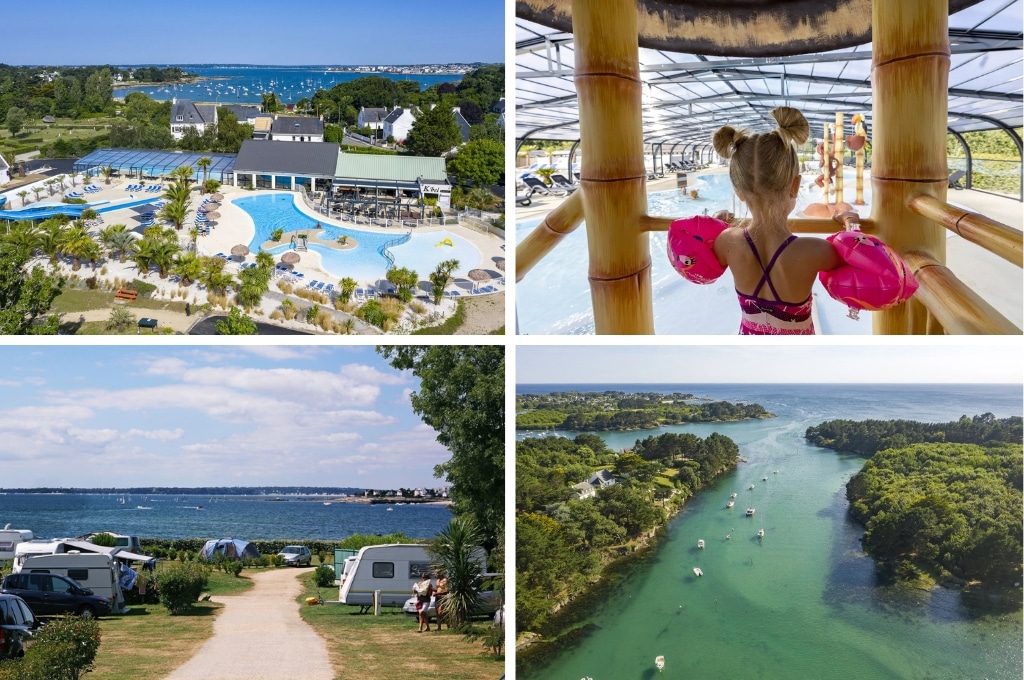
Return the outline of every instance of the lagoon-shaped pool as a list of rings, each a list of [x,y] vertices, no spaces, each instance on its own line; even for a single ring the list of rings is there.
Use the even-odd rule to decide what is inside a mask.
[[[410,229],[397,227],[387,232],[366,231],[348,227],[340,227],[321,222],[322,233],[333,239],[345,235],[359,243],[355,249],[341,250],[317,243],[313,237],[308,240],[308,250],[320,253],[321,268],[336,278],[350,277],[359,281],[374,281],[385,276],[389,264],[380,251],[382,246],[407,234]],[[416,272],[423,281],[441,261],[452,259],[458,260],[459,266],[453,276],[460,276],[479,266],[482,258],[480,250],[465,238],[446,230],[417,233],[414,229],[410,240],[399,245],[389,246],[397,267],[406,267]],[[279,228],[287,232],[306,230],[311,234],[318,233],[316,229],[317,220],[298,210],[292,193],[267,193],[235,199],[231,202],[245,211],[252,218],[255,225],[255,234],[248,246],[251,252],[258,252],[274,230]],[[277,256],[290,249],[290,244],[286,243],[267,250]]]

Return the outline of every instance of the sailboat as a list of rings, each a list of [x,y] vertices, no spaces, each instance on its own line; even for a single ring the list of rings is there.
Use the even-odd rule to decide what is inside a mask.
[[[731,508],[734,507],[734,501],[730,500],[731,501],[728,501],[726,506],[727,508]]]
[[[759,539],[763,538],[765,534],[765,530],[762,528],[758,530],[757,535]]]
[[[696,576],[701,577],[703,576],[703,572],[699,567],[695,567],[694,566],[693,571]]]
[[[699,549],[704,549],[705,547],[705,542],[703,539],[699,539],[697,543],[698,550]]]
[[[664,668],[665,664],[665,660],[664,656],[658,655],[655,660],[655,664],[656,668],[660,671]]]

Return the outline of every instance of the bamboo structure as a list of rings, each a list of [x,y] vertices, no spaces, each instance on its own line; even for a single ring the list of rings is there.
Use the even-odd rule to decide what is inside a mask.
[[[872,62],[873,102],[872,217],[878,225],[878,237],[899,253],[915,250],[944,266],[946,258],[944,229],[910,209],[909,202],[915,195],[926,194],[945,202],[948,177],[946,153],[947,99],[949,65],[948,0],[918,0],[912,3],[876,1],[872,3]],[[873,315],[874,334],[916,334],[935,329],[922,301],[913,299],[907,303]]]
[[[855,151],[856,165],[856,182],[855,205],[864,205],[865,203],[863,192],[864,168],[866,148],[866,132],[860,114],[855,114],[853,120],[855,127],[855,136],[862,138],[858,147]]]
[[[981,334],[1022,334],[1019,329],[962,282],[943,264],[923,253],[912,251],[905,255],[908,264],[911,268],[920,286],[914,297],[931,313],[927,324],[914,330],[918,333]]]
[[[954,207],[928,195],[918,195],[911,200],[909,206],[914,212],[931,220],[956,233],[965,239],[988,250],[1019,267],[1024,267],[1024,250],[1022,246],[1024,234],[1020,231],[982,215]]]
[[[829,198],[831,182],[831,147],[829,138],[830,136],[830,125],[826,122],[824,125],[822,154],[823,170],[823,182],[822,203],[827,206],[830,203]]]
[[[598,3],[587,0],[572,0],[573,29],[576,41],[575,80],[579,105],[580,135],[588,151],[582,160],[580,181],[588,239],[590,284],[596,332],[600,334],[654,333],[648,235],[637,227],[647,209],[646,182],[642,129],[642,84],[639,71],[638,14],[635,0],[620,0]]]
[[[516,247],[516,281],[520,281],[533,267],[538,262],[567,235],[576,229],[583,220],[583,205],[581,192],[577,191],[568,196],[560,205],[547,215],[541,224]]]
[[[843,162],[844,150],[843,144],[844,138],[844,114],[841,112],[836,112],[835,116],[834,141],[834,157],[837,162],[837,166],[835,182],[835,203],[838,204],[844,202],[843,173],[844,166]]]

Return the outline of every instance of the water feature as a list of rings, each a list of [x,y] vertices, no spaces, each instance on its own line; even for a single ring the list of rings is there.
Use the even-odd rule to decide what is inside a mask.
[[[669,526],[667,540],[589,616],[597,628],[543,666],[518,674],[524,680],[548,680],[588,677],[598,680],[632,677],[654,678],[654,657],[666,656],[665,677],[805,678],[1016,679],[1022,675],[1021,614],[986,614],[967,604],[956,591],[938,590],[929,593],[884,586],[877,581],[873,561],[862,554],[858,541],[863,529],[848,519],[844,484],[863,464],[863,459],[813,447],[802,438],[807,427],[831,418],[903,418],[942,422],[990,411],[1000,417],[1022,414],[1021,386],[838,386],[804,385],[542,386],[518,385],[517,392],[629,390],[692,392],[703,397],[760,403],[779,417],[762,421],[676,426],[649,432],[599,433],[612,447],[629,446],[638,439],[663,432],[722,433],[737,441],[746,462],[691,500]],[[732,492],[739,493],[735,508],[724,507]],[[742,516],[748,504],[757,509],[753,519]],[[759,542],[755,532],[763,527],[767,535]],[[695,546],[701,537],[707,542],[704,551]],[[703,569],[704,577],[696,578],[692,567]]]
[[[252,218],[255,225],[255,234],[248,246],[251,252],[257,252],[273,231],[279,228],[287,232],[303,230],[309,234],[308,248],[319,253],[321,257],[321,267],[335,277],[350,277],[360,281],[373,281],[384,278],[389,262],[381,251],[382,247],[409,232],[408,228],[396,227],[386,232],[373,232],[321,223],[322,230],[316,230],[317,219],[304,213],[296,207],[294,194],[281,192],[261,194],[235,199],[231,202],[242,209]],[[444,260],[455,259],[460,262],[454,276],[463,275],[480,264],[482,257],[479,249],[462,236],[445,230],[418,233],[414,229],[409,240],[398,245],[388,245],[397,267],[405,267],[417,272],[423,281]],[[355,249],[340,250],[317,243],[313,235],[328,235],[331,241],[344,235],[359,243]],[[276,257],[292,247],[288,242],[267,250]]]

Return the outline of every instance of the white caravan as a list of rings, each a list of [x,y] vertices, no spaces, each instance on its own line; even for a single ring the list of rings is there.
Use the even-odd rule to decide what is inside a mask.
[[[33,533],[29,530],[13,530],[6,527],[0,531],[0,561],[14,559],[16,546],[21,543],[33,540]]]
[[[374,592],[379,591],[381,606],[402,606],[412,594],[413,585],[419,581],[422,573],[432,573],[432,560],[425,545],[409,544],[386,544],[362,547],[356,557],[347,559],[340,587],[339,600],[342,604],[358,605],[366,609],[372,608]],[[483,572],[486,561],[486,555],[483,549],[477,549],[473,556]]]

